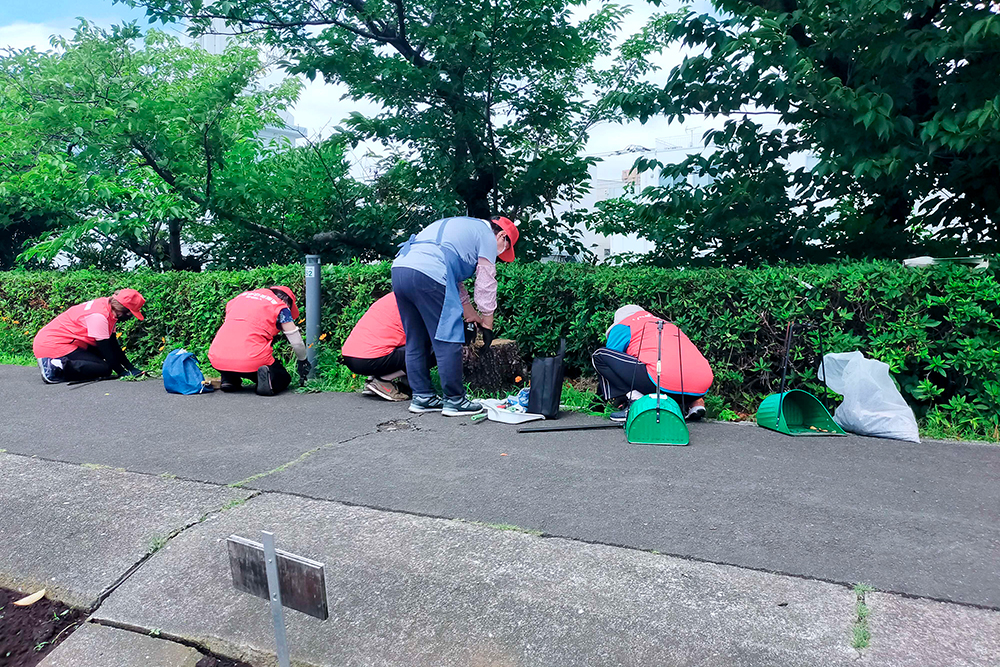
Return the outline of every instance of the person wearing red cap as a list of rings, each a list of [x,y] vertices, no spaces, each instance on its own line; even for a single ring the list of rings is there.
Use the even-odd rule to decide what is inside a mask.
[[[514,261],[514,246],[519,236],[517,227],[508,218],[496,216],[490,220],[468,217],[453,217],[436,221],[404,243],[392,267],[392,282],[405,334],[405,354],[407,378],[413,391],[409,411],[415,413],[441,411],[446,417],[477,414],[483,410],[482,405],[467,399],[464,389],[461,348],[465,340],[464,320],[481,326],[486,350],[493,341],[493,321],[497,295],[496,260]],[[444,397],[437,396],[433,390],[429,371],[432,352],[436,357]],[[462,282],[475,276],[475,308]]]
[[[121,376],[134,376],[142,374],[128,359],[117,342],[116,324],[133,316],[140,320],[144,319],[141,309],[146,299],[135,289],[122,289],[107,297],[98,298],[71,307],[44,326],[33,339],[33,352],[38,361],[43,381],[50,384],[66,381],[84,381],[107,377],[114,373]]]
[[[409,400],[410,396],[401,385],[405,380],[405,333],[394,293],[390,292],[375,302],[359,320],[344,343],[341,352],[343,363],[354,373],[367,376],[363,392],[391,401]]]
[[[224,322],[216,334],[208,352],[211,365],[221,372],[221,391],[231,392],[240,390],[244,378],[253,380],[258,395],[272,396],[285,390],[291,382],[291,377],[282,363],[274,358],[272,347],[279,332],[283,333],[294,351],[298,361],[298,373],[302,384],[310,370],[306,348],[295,322],[299,315],[294,293],[284,285],[244,292],[227,302]]]

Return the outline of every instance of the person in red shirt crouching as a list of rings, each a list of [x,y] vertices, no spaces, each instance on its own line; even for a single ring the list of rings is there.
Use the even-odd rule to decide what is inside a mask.
[[[257,395],[272,396],[285,390],[291,382],[291,377],[282,363],[274,358],[272,347],[279,333],[283,333],[294,351],[297,359],[300,382],[304,381],[310,370],[306,347],[294,320],[300,316],[292,290],[284,285],[244,292],[227,302],[225,320],[213,339],[208,355],[212,366],[220,371],[222,392],[240,391],[244,377],[255,382]]]
[[[405,384],[405,335],[394,293],[390,292],[374,303],[359,320],[345,342],[341,351],[343,362],[353,373],[368,376],[363,393],[376,395],[390,401],[411,400]]]
[[[50,384],[67,381],[86,381],[109,377],[114,373],[120,376],[136,376],[142,374],[128,359],[117,342],[116,323],[134,316],[139,320],[144,319],[141,309],[145,302],[144,297],[135,289],[121,289],[109,297],[102,297],[73,306],[40,329],[33,341],[33,352],[38,361],[43,381]]]

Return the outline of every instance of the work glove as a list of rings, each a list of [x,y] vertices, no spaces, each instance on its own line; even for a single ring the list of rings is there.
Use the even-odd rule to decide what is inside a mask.
[[[297,361],[297,371],[299,376],[300,386],[304,386],[308,375],[311,371],[312,367],[308,360],[305,359]]]
[[[477,336],[477,325],[473,322],[466,322],[464,327],[465,335],[465,345],[470,346],[474,344]]]
[[[484,343],[483,348],[483,352],[488,352],[492,343],[494,339],[494,332],[490,329],[482,328],[483,339]]]

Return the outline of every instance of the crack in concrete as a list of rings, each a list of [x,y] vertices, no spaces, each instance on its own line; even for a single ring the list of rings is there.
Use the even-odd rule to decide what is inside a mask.
[[[196,650],[206,657],[237,662],[243,665],[252,666],[237,658],[218,653],[208,648],[204,644],[176,635],[159,631],[154,636],[152,633],[154,629],[110,620],[95,618],[90,618],[87,622],[102,626],[174,643]]]
[[[357,435],[347,439],[333,443],[329,443],[321,445],[302,453],[297,457],[278,466],[270,470],[252,475],[242,480],[228,484],[228,488],[243,488],[246,484],[283,471],[303,461],[322,450],[343,445],[348,443],[356,439],[376,434],[377,430]]]
[[[242,505],[263,493],[259,491],[255,491],[236,505],[230,500],[214,509],[204,513],[196,520],[190,522],[171,531],[156,548],[151,548],[137,561],[130,566],[118,579],[103,590],[89,608],[88,615],[92,615],[109,596],[132,576],[158,552],[167,546],[170,541],[185,531],[203,522],[213,515],[224,512],[236,506]]]

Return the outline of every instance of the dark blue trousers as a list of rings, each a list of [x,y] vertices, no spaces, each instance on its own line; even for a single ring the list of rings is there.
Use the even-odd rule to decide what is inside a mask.
[[[392,268],[392,283],[406,337],[405,352],[407,378],[414,396],[431,396],[435,394],[430,378],[431,352],[436,356],[444,399],[461,400],[465,395],[463,376],[461,343],[440,342],[435,337],[445,298],[445,287],[419,271],[404,267]]]

